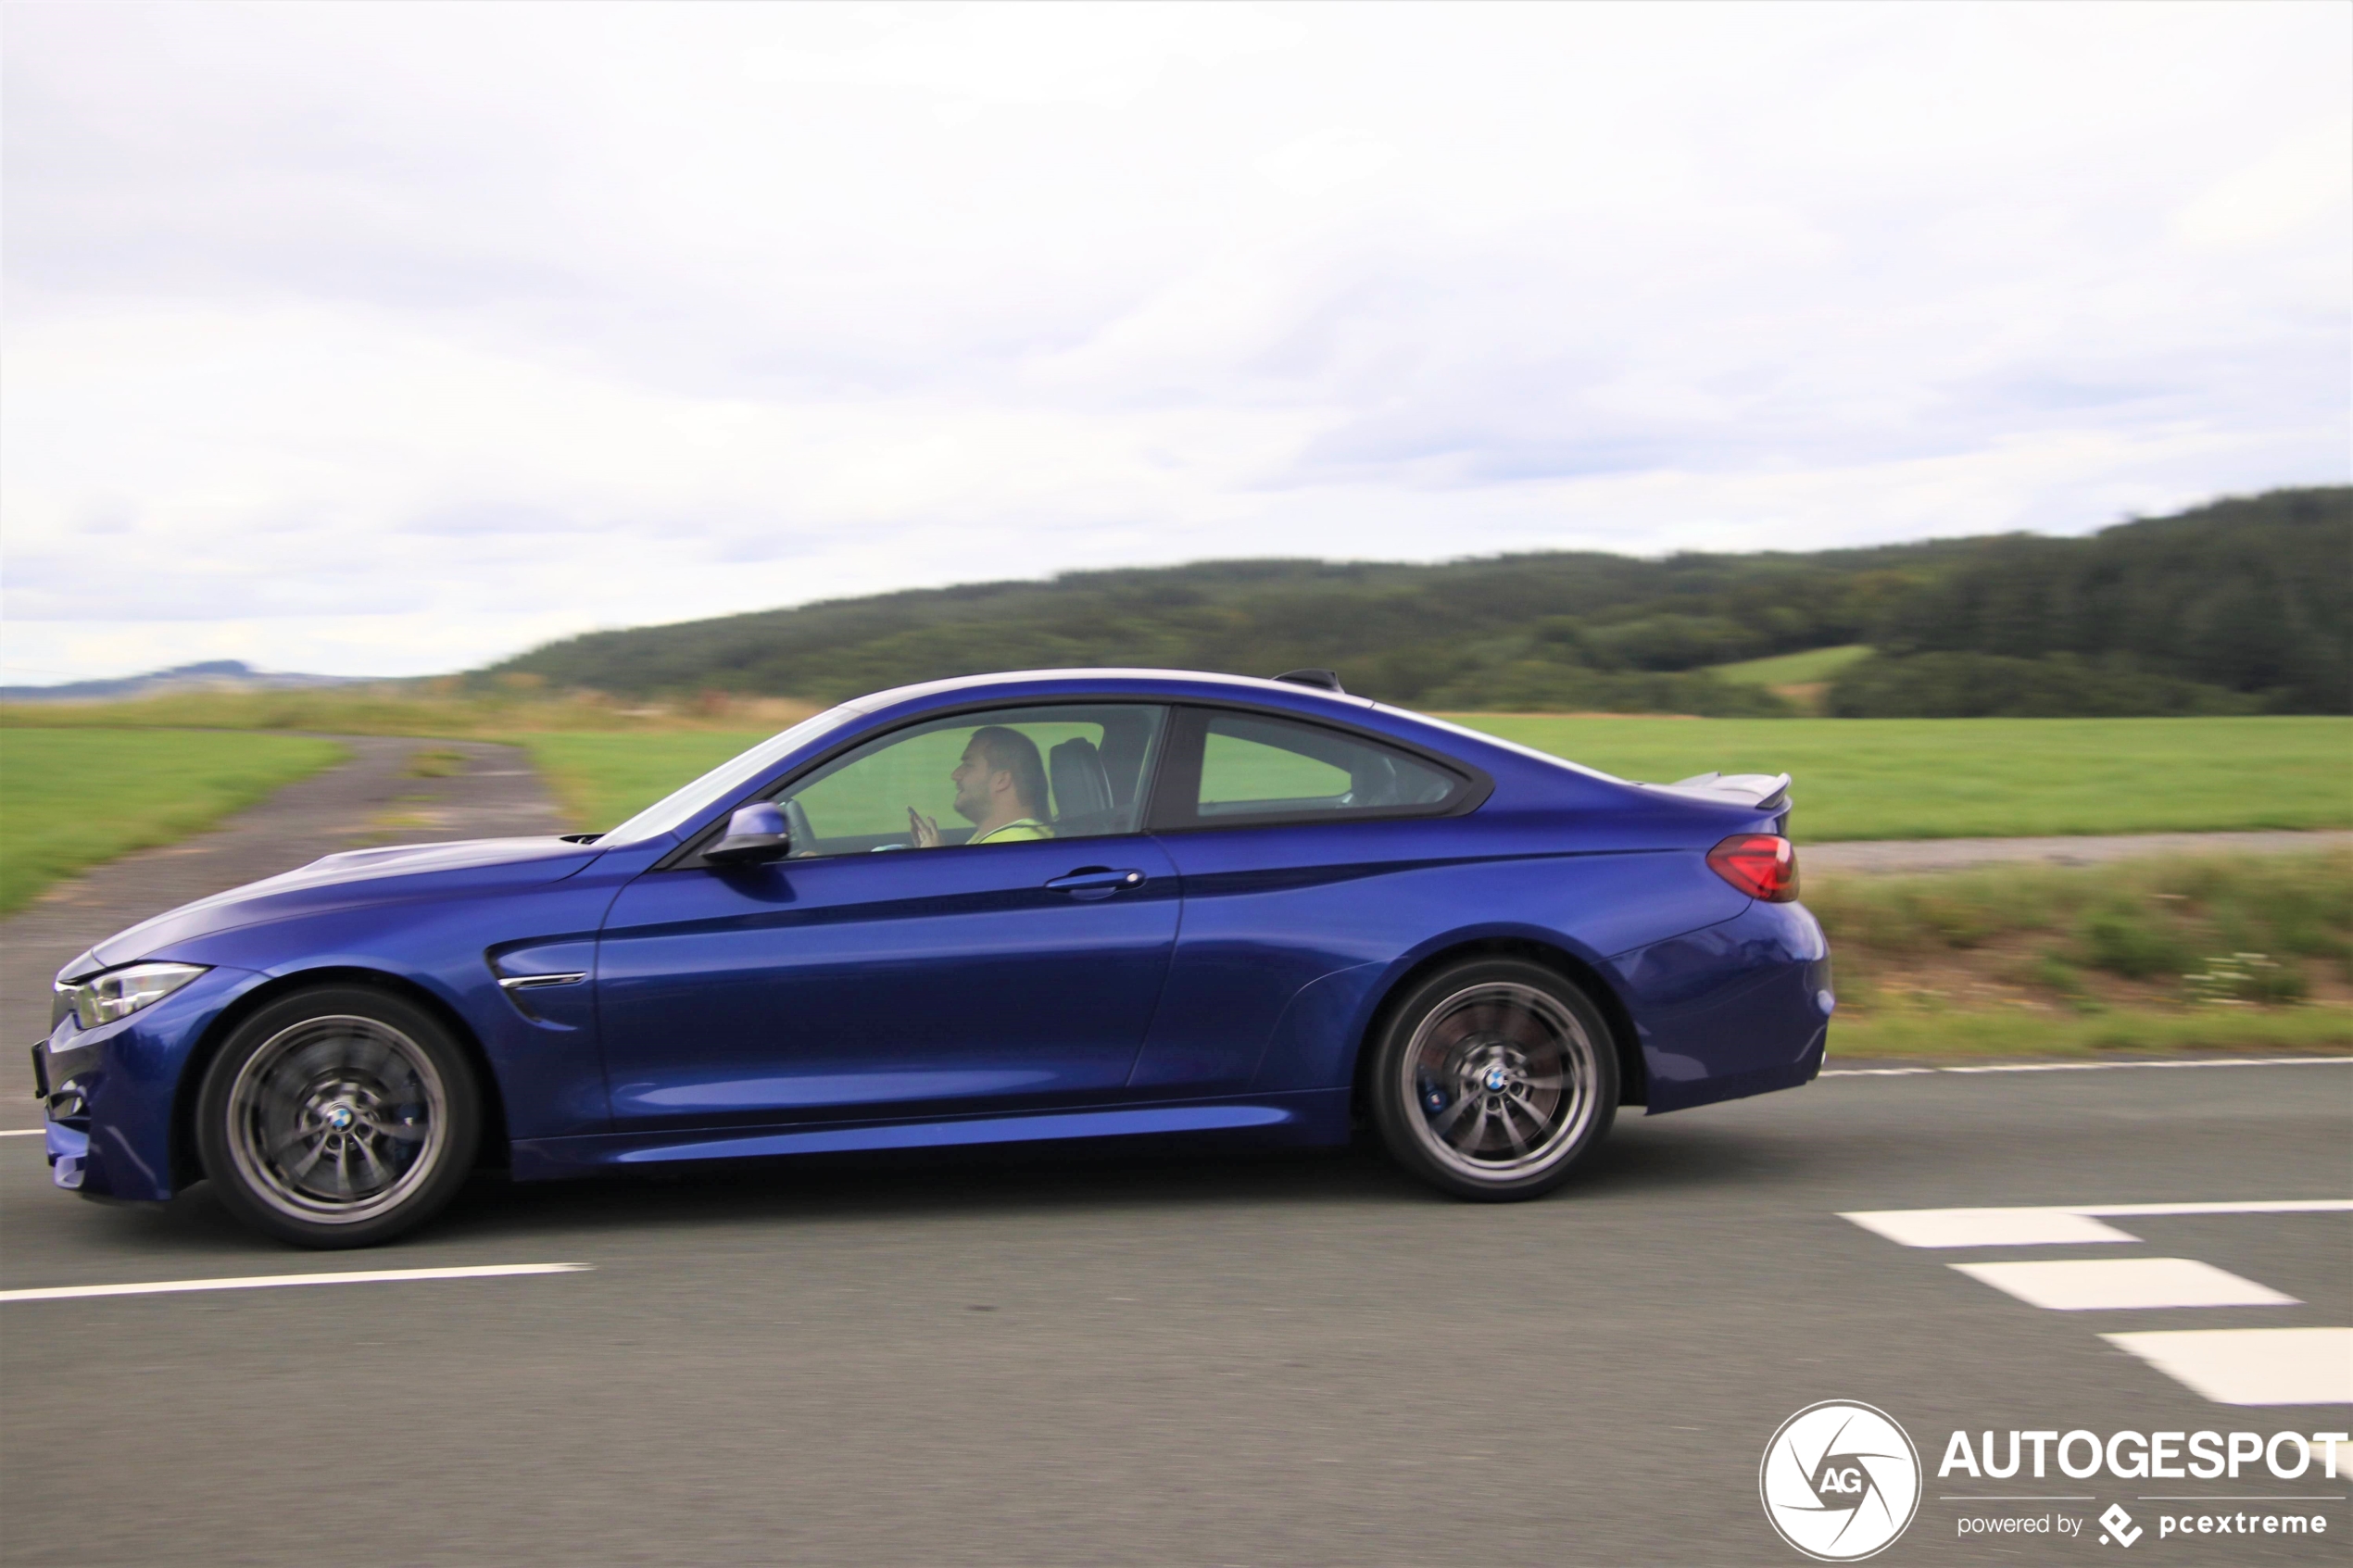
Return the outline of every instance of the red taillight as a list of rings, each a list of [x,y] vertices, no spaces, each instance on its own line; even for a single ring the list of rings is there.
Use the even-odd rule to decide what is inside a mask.
[[[1793,847],[1786,837],[1769,834],[1741,834],[1727,838],[1707,854],[1708,864],[1724,879],[1743,893],[1759,899],[1775,902],[1793,901],[1797,897],[1798,877]]]

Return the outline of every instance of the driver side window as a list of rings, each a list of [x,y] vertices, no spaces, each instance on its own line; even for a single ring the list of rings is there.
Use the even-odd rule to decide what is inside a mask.
[[[905,849],[950,848],[1051,838],[1083,838],[1137,832],[1166,710],[1137,703],[1029,707],[963,714],[912,725],[872,741],[796,782],[781,795],[796,858]]]

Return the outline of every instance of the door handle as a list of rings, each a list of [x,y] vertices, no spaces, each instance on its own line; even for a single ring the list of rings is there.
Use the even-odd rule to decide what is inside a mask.
[[[1096,899],[1107,897],[1120,891],[1141,885],[1147,878],[1140,870],[1091,867],[1080,869],[1065,875],[1052,879],[1043,884],[1049,889],[1066,892],[1078,898]]]

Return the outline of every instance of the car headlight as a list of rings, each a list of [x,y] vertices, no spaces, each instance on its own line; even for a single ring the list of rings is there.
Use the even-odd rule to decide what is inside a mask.
[[[58,987],[75,1013],[79,1026],[86,1031],[128,1016],[170,995],[207,972],[207,966],[166,962],[134,964],[96,975],[75,985]]]

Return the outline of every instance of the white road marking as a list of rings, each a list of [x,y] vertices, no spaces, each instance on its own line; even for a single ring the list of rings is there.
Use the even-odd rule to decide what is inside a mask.
[[[2353,1212],[2353,1199],[2323,1199],[2267,1200],[2070,1206],[2069,1211],[2082,1214],[2109,1216],[2321,1212]]]
[[[0,1131],[0,1137],[36,1137],[44,1135],[44,1129],[7,1129]]]
[[[2273,1065],[2296,1065],[2353,1062],[2353,1057],[2292,1057],[2269,1059],[2222,1059],[2152,1060],[2129,1061],[2061,1062],[1957,1065],[1943,1067],[1940,1071],[1956,1073],[1981,1073],[2101,1071],[2132,1068],[2171,1069]]]
[[[248,1276],[127,1284],[80,1286],[0,1291],[0,1303],[75,1298],[371,1283],[390,1283],[560,1273],[589,1271],[594,1265],[565,1262]]]
[[[2140,1238],[2078,1211],[2057,1208],[1961,1208],[1950,1209],[1847,1212],[1842,1217],[1901,1245],[1915,1248],[1960,1248],[2135,1242]]]
[[[2037,1307],[2056,1311],[2093,1311],[2299,1304],[2296,1298],[2199,1261],[2175,1258],[2136,1258],[1952,1264],[1948,1266]]]
[[[2103,1338],[2154,1366],[2215,1403],[2263,1406],[2353,1403],[2353,1327],[2300,1327],[2142,1332],[2102,1335]]]
[[[2353,1056],[2201,1056],[2186,1062],[1991,1062],[1974,1067],[1824,1067],[1813,1076],[1824,1079],[1907,1079],[1926,1072],[2120,1072],[2127,1067],[2309,1067],[2353,1062]]]
[[[2140,1238],[2094,1217],[2353,1212],[2353,1198],[2301,1199],[1934,1209],[1843,1212],[1842,1217],[1901,1245],[1917,1248],[1989,1247],[2135,1242]]]
[[[2163,1069],[2353,1063],[2353,1057],[2300,1056],[2283,1058],[2246,1058],[2065,1062],[2044,1062],[1998,1064],[1842,1069],[1826,1068],[1817,1075],[1821,1078],[1858,1076],[1898,1076],[1941,1073],[1969,1074],[2100,1071],[2153,1068]]]

